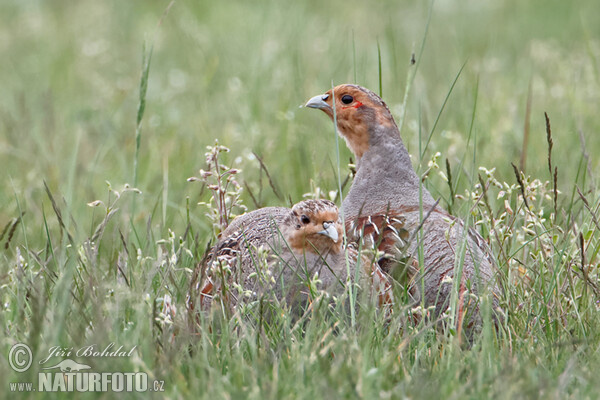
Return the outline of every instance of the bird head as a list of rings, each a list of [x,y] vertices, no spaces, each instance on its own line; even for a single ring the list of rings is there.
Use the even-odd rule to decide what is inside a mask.
[[[342,243],[343,228],[339,218],[339,211],[336,205],[332,202],[328,200],[305,200],[294,205],[289,216],[285,223],[287,229],[283,233],[290,246],[295,252],[300,253],[307,251],[322,254],[331,251],[335,253],[341,251]]]
[[[371,91],[358,85],[348,84],[342,84],[324,93],[313,97],[306,102],[305,107],[320,109],[326,113],[330,118],[334,119],[334,108],[338,131],[346,141],[348,146],[357,158],[361,158],[373,143],[373,141],[386,134],[391,134],[399,138],[398,130],[394,120],[385,102],[377,95]]]

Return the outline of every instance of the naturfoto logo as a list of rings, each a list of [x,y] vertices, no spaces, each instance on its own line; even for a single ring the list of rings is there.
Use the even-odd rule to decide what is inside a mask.
[[[164,391],[164,381],[156,380],[150,380],[146,372],[126,372],[112,371],[95,372],[90,365],[73,360],[72,357],[83,357],[88,358],[103,357],[107,358],[116,357],[131,357],[137,346],[129,349],[111,343],[104,347],[94,344],[79,348],[54,346],[49,349],[46,357],[40,360],[38,364],[43,366],[40,370],[50,370],[50,372],[37,372],[37,387],[32,381],[22,382],[10,382],[10,392],[129,392]],[[33,354],[29,346],[23,343],[16,343],[11,349],[8,355],[8,360],[11,367],[15,372],[20,373],[27,371],[32,364]]]

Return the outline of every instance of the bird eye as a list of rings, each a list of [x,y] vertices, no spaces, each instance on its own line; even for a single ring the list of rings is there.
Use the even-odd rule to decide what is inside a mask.
[[[306,215],[302,215],[301,218],[301,222],[306,225],[307,224],[311,221],[310,220]]]
[[[352,96],[348,95],[343,95],[341,99],[342,103],[347,104],[349,104],[353,102],[354,100]]]

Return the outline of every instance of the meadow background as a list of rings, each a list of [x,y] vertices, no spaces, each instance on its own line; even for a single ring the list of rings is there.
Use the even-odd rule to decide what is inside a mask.
[[[63,1],[1,0],[0,5],[0,302],[0,390],[8,392],[9,382],[33,380],[40,368],[19,375],[9,368],[5,358],[14,342],[29,343],[37,361],[52,346],[79,347],[95,343],[138,346],[134,358],[90,361],[95,371],[143,371],[164,382],[168,398],[596,398],[599,392],[598,252],[600,243],[597,180],[600,144],[600,6],[597,1],[391,1],[217,2],[176,0],[165,16],[168,1]],[[488,328],[471,349],[447,332],[444,336],[424,327],[416,334],[365,316],[355,327],[342,318],[335,329],[318,317],[301,326],[288,322],[276,333],[239,320],[209,331],[210,319],[201,335],[188,330],[185,305],[191,272],[216,232],[203,204],[211,196],[201,183],[186,181],[204,167],[206,147],[218,141],[232,150],[222,160],[229,166],[241,169],[242,200],[249,209],[300,201],[307,192],[336,197],[337,179],[336,141],[332,123],[320,112],[299,108],[308,98],[348,81],[379,91],[402,126],[402,137],[429,190],[453,213],[474,222],[497,254],[507,320],[499,339]],[[140,107],[140,82],[150,49],[152,53],[142,114]],[[350,153],[340,141],[341,180],[347,176]],[[550,119],[553,145],[550,169],[545,111]],[[518,183],[512,163],[522,172]],[[256,158],[263,160],[272,182]]]

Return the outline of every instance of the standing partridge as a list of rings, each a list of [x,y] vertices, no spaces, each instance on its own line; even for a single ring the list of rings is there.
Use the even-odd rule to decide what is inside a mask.
[[[477,295],[490,290],[494,309],[498,304],[499,290],[495,280],[495,264],[488,245],[474,229],[466,229],[463,221],[450,215],[438,205],[429,192],[421,185],[402,140],[397,126],[388,108],[381,98],[371,91],[357,85],[345,84],[312,98],[306,103],[306,107],[321,109],[330,117],[334,119],[334,104],[338,131],[356,157],[356,174],[350,190],[343,203],[344,215],[349,236],[356,235],[371,237],[380,250],[389,255],[380,263],[383,270],[389,273],[395,263],[389,259],[408,258],[407,272],[411,278],[409,283],[411,292],[427,307],[435,306],[434,318],[438,317],[448,308],[455,274],[459,271],[458,294],[458,325],[462,326],[463,319],[468,334],[481,327],[481,319]],[[422,255],[423,265],[419,267],[419,254]],[[469,291],[476,296],[468,296]]]
[[[369,285],[376,290],[380,302],[389,302],[388,293],[391,286],[377,265],[362,257],[352,248],[343,246],[343,226],[339,221],[338,208],[333,202],[326,200],[307,200],[298,203],[291,208],[267,207],[237,217],[222,233],[219,241],[211,250],[205,262],[208,272],[207,281],[200,291],[200,302],[205,309],[211,304],[214,297],[220,297],[223,304],[234,310],[240,303],[249,303],[260,298],[283,300],[297,313],[301,313],[306,303],[316,295],[316,287],[330,294],[337,295],[343,293],[348,274],[346,259],[348,255],[350,271],[354,272],[359,261],[360,277],[370,277]]]

